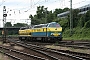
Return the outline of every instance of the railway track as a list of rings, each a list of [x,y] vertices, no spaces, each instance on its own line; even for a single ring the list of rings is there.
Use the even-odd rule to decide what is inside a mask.
[[[42,43],[38,42],[28,42],[31,44],[44,45],[42,46],[47,45],[53,45],[53,44],[57,46],[68,47],[76,48],[81,49],[90,49],[90,42],[78,42],[66,41],[62,41],[58,43],[46,43],[40,42]]]
[[[80,49],[90,49],[90,42],[85,42],[73,43],[70,41],[68,42],[62,41],[58,43],[46,43],[34,42],[30,42],[27,44],[31,43],[30,44],[43,45],[41,46],[48,45],[52,45],[65,47],[71,47],[77,49],[75,48]]]
[[[48,60],[48,59],[37,56],[33,55],[23,52],[13,49],[2,46],[0,46],[0,52],[5,54],[6,55],[7,55],[15,59],[20,60],[36,60],[34,59],[39,60],[37,59],[42,60]]]
[[[59,45],[57,46],[69,47],[80,49],[90,49],[90,47],[82,45]]]
[[[8,53],[4,52],[4,54],[8,54],[8,56],[15,58],[15,59],[22,60],[23,59],[23,60],[30,60],[30,59],[32,60],[38,60],[39,59],[39,60],[59,60],[58,58],[55,57],[47,54],[47,53],[44,52],[39,50],[36,50],[36,49],[32,49],[33,48],[27,47],[27,46],[24,46],[24,44],[18,43],[16,42],[18,45],[25,47],[25,52],[26,52],[27,48],[29,49],[28,51],[32,52],[32,51],[35,51],[33,52],[35,55],[26,54],[30,52],[25,53],[21,51],[17,51],[18,50],[12,49],[12,47],[10,48],[10,46],[6,48],[6,47],[1,47],[2,48],[1,50],[4,49],[8,50],[9,52],[16,52],[11,54],[8,54]],[[18,55],[16,53],[22,54],[18,56],[25,55],[21,57],[17,57]],[[38,57],[37,54],[41,54],[41,57]],[[34,59],[32,59],[25,56],[28,56],[34,58]],[[23,57],[27,58],[27,59],[23,59]],[[15,55],[12,55],[12,54],[15,54]],[[15,43],[15,41],[13,41]],[[31,50],[33,50],[31,51]],[[15,55],[17,55],[15,56]],[[42,55],[44,55],[42,56]],[[30,49],[29,48],[30,48]],[[1,51],[2,52],[2,51]],[[35,52],[35,53],[34,53]],[[33,56],[33,57],[32,56]]]
[[[35,51],[45,55],[56,60],[62,59],[60,60],[62,60],[66,58],[67,59],[68,58],[70,60],[77,60],[75,59],[80,60],[90,60],[90,56],[89,58],[90,55],[88,54],[86,54],[82,53],[84,54],[75,52],[62,50],[57,50],[48,48],[42,47],[36,45],[28,44],[26,43],[25,45],[22,41],[22,45],[21,43],[16,43],[19,45],[27,48]]]
[[[24,54],[22,54],[22,51],[18,51],[21,52],[21,53],[18,53],[24,55],[24,54],[27,54],[27,55],[25,55],[26,57],[29,56],[29,58],[27,58],[27,60],[29,59],[32,59],[33,60],[33,59],[36,59],[37,60],[39,59],[39,60],[90,60],[90,54],[85,54],[85,53],[72,52],[72,51],[68,51],[68,50],[57,50],[57,49],[44,48],[46,47],[36,46],[39,45],[38,43],[36,44],[35,42],[33,46],[33,43],[29,43],[29,44],[28,43],[22,42],[18,40],[10,39],[8,40],[9,42],[15,43],[15,45],[23,46],[26,49],[23,53],[24,53]],[[31,50],[35,52],[35,54],[37,53],[42,55],[34,55],[27,52],[27,53],[24,52],[29,49],[31,51]],[[11,55],[13,58],[15,58],[15,59],[18,58],[19,60],[21,60],[21,59],[26,60],[26,59],[23,59],[24,58],[16,57],[16,56]],[[67,42],[61,42],[64,43],[65,46],[66,44],[69,45],[68,43],[71,43],[71,42],[69,42],[67,43]],[[16,51],[12,49],[8,51]],[[16,53],[18,52],[15,52],[15,54],[17,55]],[[49,43],[46,43],[50,45]],[[61,44],[62,46],[63,44]],[[30,54],[31,56],[29,56]],[[43,55],[43,56],[40,56]],[[41,43],[41,44],[43,44]],[[7,53],[6,54],[7,55]],[[1,48],[1,47],[0,47]],[[4,48],[3,48],[4,49]],[[9,48],[10,49],[10,48]],[[2,51],[1,51],[2,52]],[[27,53],[28,53],[28,54]],[[10,55],[10,54],[9,55]],[[33,56],[33,57],[32,57]]]
[[[59,44],[55,44],[58,46],[69,47],[81,49],[90,49],[90,42],[74,42],[70,41],[72,42],[63,42],[65,43],[60,42]]]
[[[81,60],[85,60],[83,59],[89,60],[90,58],[90,54],[79,53],[70,51],[63,50],[59,50],[47,48],[42,47],[38,46],[36,46],[37,48],[37,50],[42,49],[42,51],[44,51],[54,53],[61,55],[67,56],[70,57]],[[29,45],[30,45],[30,44],[29,43]],[[34,45],[34,47],[35,47],[35,46]]]

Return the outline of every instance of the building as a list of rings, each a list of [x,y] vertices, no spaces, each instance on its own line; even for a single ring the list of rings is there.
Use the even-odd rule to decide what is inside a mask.
[[[89,9],[90,11],[90,4],[83,6],[76,9],[79,9],[80,12],[77,14],[85,14]],[[68,17],[66,16],[71,13],[69,12],[71,11],[67,11],[59,14],[57,14],[57,17],[62,18]]]

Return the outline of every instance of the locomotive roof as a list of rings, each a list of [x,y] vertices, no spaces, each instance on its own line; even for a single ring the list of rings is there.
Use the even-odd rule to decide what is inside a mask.
[[[56,22],[53,22],[45,24],[34,25],[33,28],[39,28],[46,27],[51,24],[53,23],[57,23]]]
[[[50,22],[52,23],[41,24],[37,25],[33,25],[36,26],[45,25],[55,23],[57,22]]]

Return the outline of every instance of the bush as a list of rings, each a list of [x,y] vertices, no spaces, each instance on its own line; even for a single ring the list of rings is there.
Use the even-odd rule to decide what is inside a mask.
[[[63,38],[65,39],[66,38],[69,40],[88,40],[86,39],[90,40],[90,28],[84,28],[76,27],[78,28],[73,28],[73,34],[74,35],[70,36],[70,29],[67,29],[67,27],[63,33]],[[70,39],[68,39],[68,38],[69,38]]]
[[[65,28],[69,27],[69,21],[66,19],[60,19],[59,23],[61,26],[62,28],[63,26],[63,30],[64,32]]]
[[[84,26],[84,28],[90,28],[90,20],[86,22]]]
[[[65,37],[65,38],[70,36],[70,30],[71,29],[67,28],[63,31],[63,35],[62,33],[63,37]]]

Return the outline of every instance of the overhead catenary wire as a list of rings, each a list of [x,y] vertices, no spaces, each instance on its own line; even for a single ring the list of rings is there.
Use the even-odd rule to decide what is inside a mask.
[[[30,7],[30,6],[26,7],[26,8],[24,7],[24,8],[20,8],[20,9],[12,9],[10,8],[7,10],[8,13],[10,14],[7,15],[12,16],[12,14],[9,13],[9,12],[13,12],[14,13],[14,15],[17,15],[17,13],[19,14],[22,14],[27,12],[31,12],[36,10],[32,10],[34,7]],[[51,0],[43,0],[43,1],[42,0],[38,0],[36,3],[34,0],[32,0],[32,3],[35,7],[37,4],[43,4],[43,3],[45,4],[48,3],[48,2],[51,3],[52,2],[53,3],[53,2],[58,2],[58,1],[61,1],[61,2],[66,0],[54,0],[54,1],[51,1]],[[86,1],[86,0],[81,1],[81,3]],[[80,2],[71,5],[74,5],[80,3]],[[5,0],[2,0],[3,3]],[[27,9],[28,7],[30,7],[29,9]],[[27,9],[27,10],[23,10],[23,9]],[[64,3],[63,5],[65,5],[65,2]],[[23,11],[21,11],[22,9]],[[16,12],[18,12],[16,13]]]
[[[19,11],[19,13],[22,13],[20,11],[24,9],[27,9],[27,10],[24,10],[23,13],[28,12],[29,10],[32,10],[34,7],[30,7],[29,5],[28,7],[24,7],[19,9],[11,9],[11,8],[7,8],[11,10],[14,11],[14,15],[16,13],[16,11]],[[43,4],[44,3],[44,4],[51,0],[45,0],[45,1],[38,0],[36,3],[34,3],[34,0],[32,0],[33,2],[32,4],[33,4],[32,6],[38,5],[37,4]],[[56,0],[54,2],[56,2]],[[28,10],[27,8],[29,8]],[[9,10],[8,12],[10,12]],[[52,3],[54,3],[52,2]],[[30,7],[30,8],[29,7]]]
[[[35,1],[34,0],[31,0],[31,7],[29,6],[28,7],[24,7],[19,9],[11,9],[11,8],[8,8],[13,11],[14,14],[16,14],[17,10],[19,14],[22,14],[27,12],[33,9],[33,8],[35,8],[35,7],[32,7],[32,6],[36,6],[37,4],[42,5],[47,3],[53,3],[53,2],[57,2],[60,1],[64,3],[59,3],[62,4],[63,7],[65,5],[65,0],[54,0],[54,1],[51,1],[51,0],[39,0],[35,3]],[[86,1],[86,0],[84,0],[80,2],[71,5],[75,5]],[[2,0],[2,4],[5,2],[5,0]],[[10,11],[7,11],[7,12],[10,12]],[[27,8],[29,8],[27,9]],[[64,1],[64,2],[63,1]],[[26,9],[26,10],[25,10]],[[21,11],[22,10],[22,11]]]
[[[33,9],[34,8],[36,8],[32,6],[35,6],[38,4],[41,5],[48,3],[51,3],[61,1],[60,4],[62,4],[63,7],[65,4],[65,0],[53,0],[55,1],[47,0],[39,0],[35,3],[34,4],[35,1],[34,0],[30,0],[31,4],[31,6],[25,7],[18,9],[14,9],[8,8],[13,11],[13,12],[15,15],[17,10],[19,14],[22,14],[27,12]],[[87,0],[84,0],[82,1],[71,5],[76,5],[86,1]],[[5,1],[6,0],[2,0],[1,6],[2,4],[3,6],[3,4]],[[11,11],[6,11],[9,12]],[[27,10],[25,10],[26,8]],[[62,2],[64,3],[61,3]],[[29,9],[27,9],[27,8],[28,8]],[[24,10],[23,11],[23,9],[24,9]],[[21,12],[21,10],[22,10],[22,11]]]
[[[34,0],[30,0],[33,2],[33,6],[34,6],[38,4],[44,4],[50,1],[52,0],[45,0],[43,1],[39,0],[35,3],[34,4]],[[25,7],[18,9],[11,9],[14,10],[18,10],[19,12],[19,10],[27,9],[27,10],[25,12],[32,9],[30,9],[29,7],[31,7],[29,6],[27,7]],[[85,0],[74,4],[71,5],[74,5],[87,1]],[[3,6],[3,4],[5,1],[6,0],[2,0],[1,6],[2,4]],[[55,0],[51,3],[58,1],[63,1],[61,0]],[[62,5],[65,5],[65,3],[62,3]],[[35,7],[31,8],[33,9]],[[28,8],[29,8],[28,10],[27,8]]]
[[[74,5],[82,3],[86,1],[87,0],[83,0],[83,1],[73,4]]]
[[[2,0],[1,4],[0,5],[1,7],[5,1],[6,0]]]
[[[24,9],[27,9],[27,10],[22,11],[25,13],[25,12],[28,12],[29,10],[31,10],[36,7],[31,7],[31,6],[28,6],[28,7],[24,7],[19,9],[11,9],[10,7],[9,9],[14,10],[14,13],[15,13],[15,11],[20,11]],[[37,4],[41,5],[41,4],[44,4],[50,1],[50,0],[44,0],[44,1],[38,0],[36,3],[34,3],[34,0],[32,0],[33,1],[32,3],[33,5],[32,6],[36,6]],[[50,2],[51,3],[58,1],[58,0],[54,0],[53,2]],[[28,10],[27,8],[29,8]],[[29,8],[30,7],[30,8]]]

